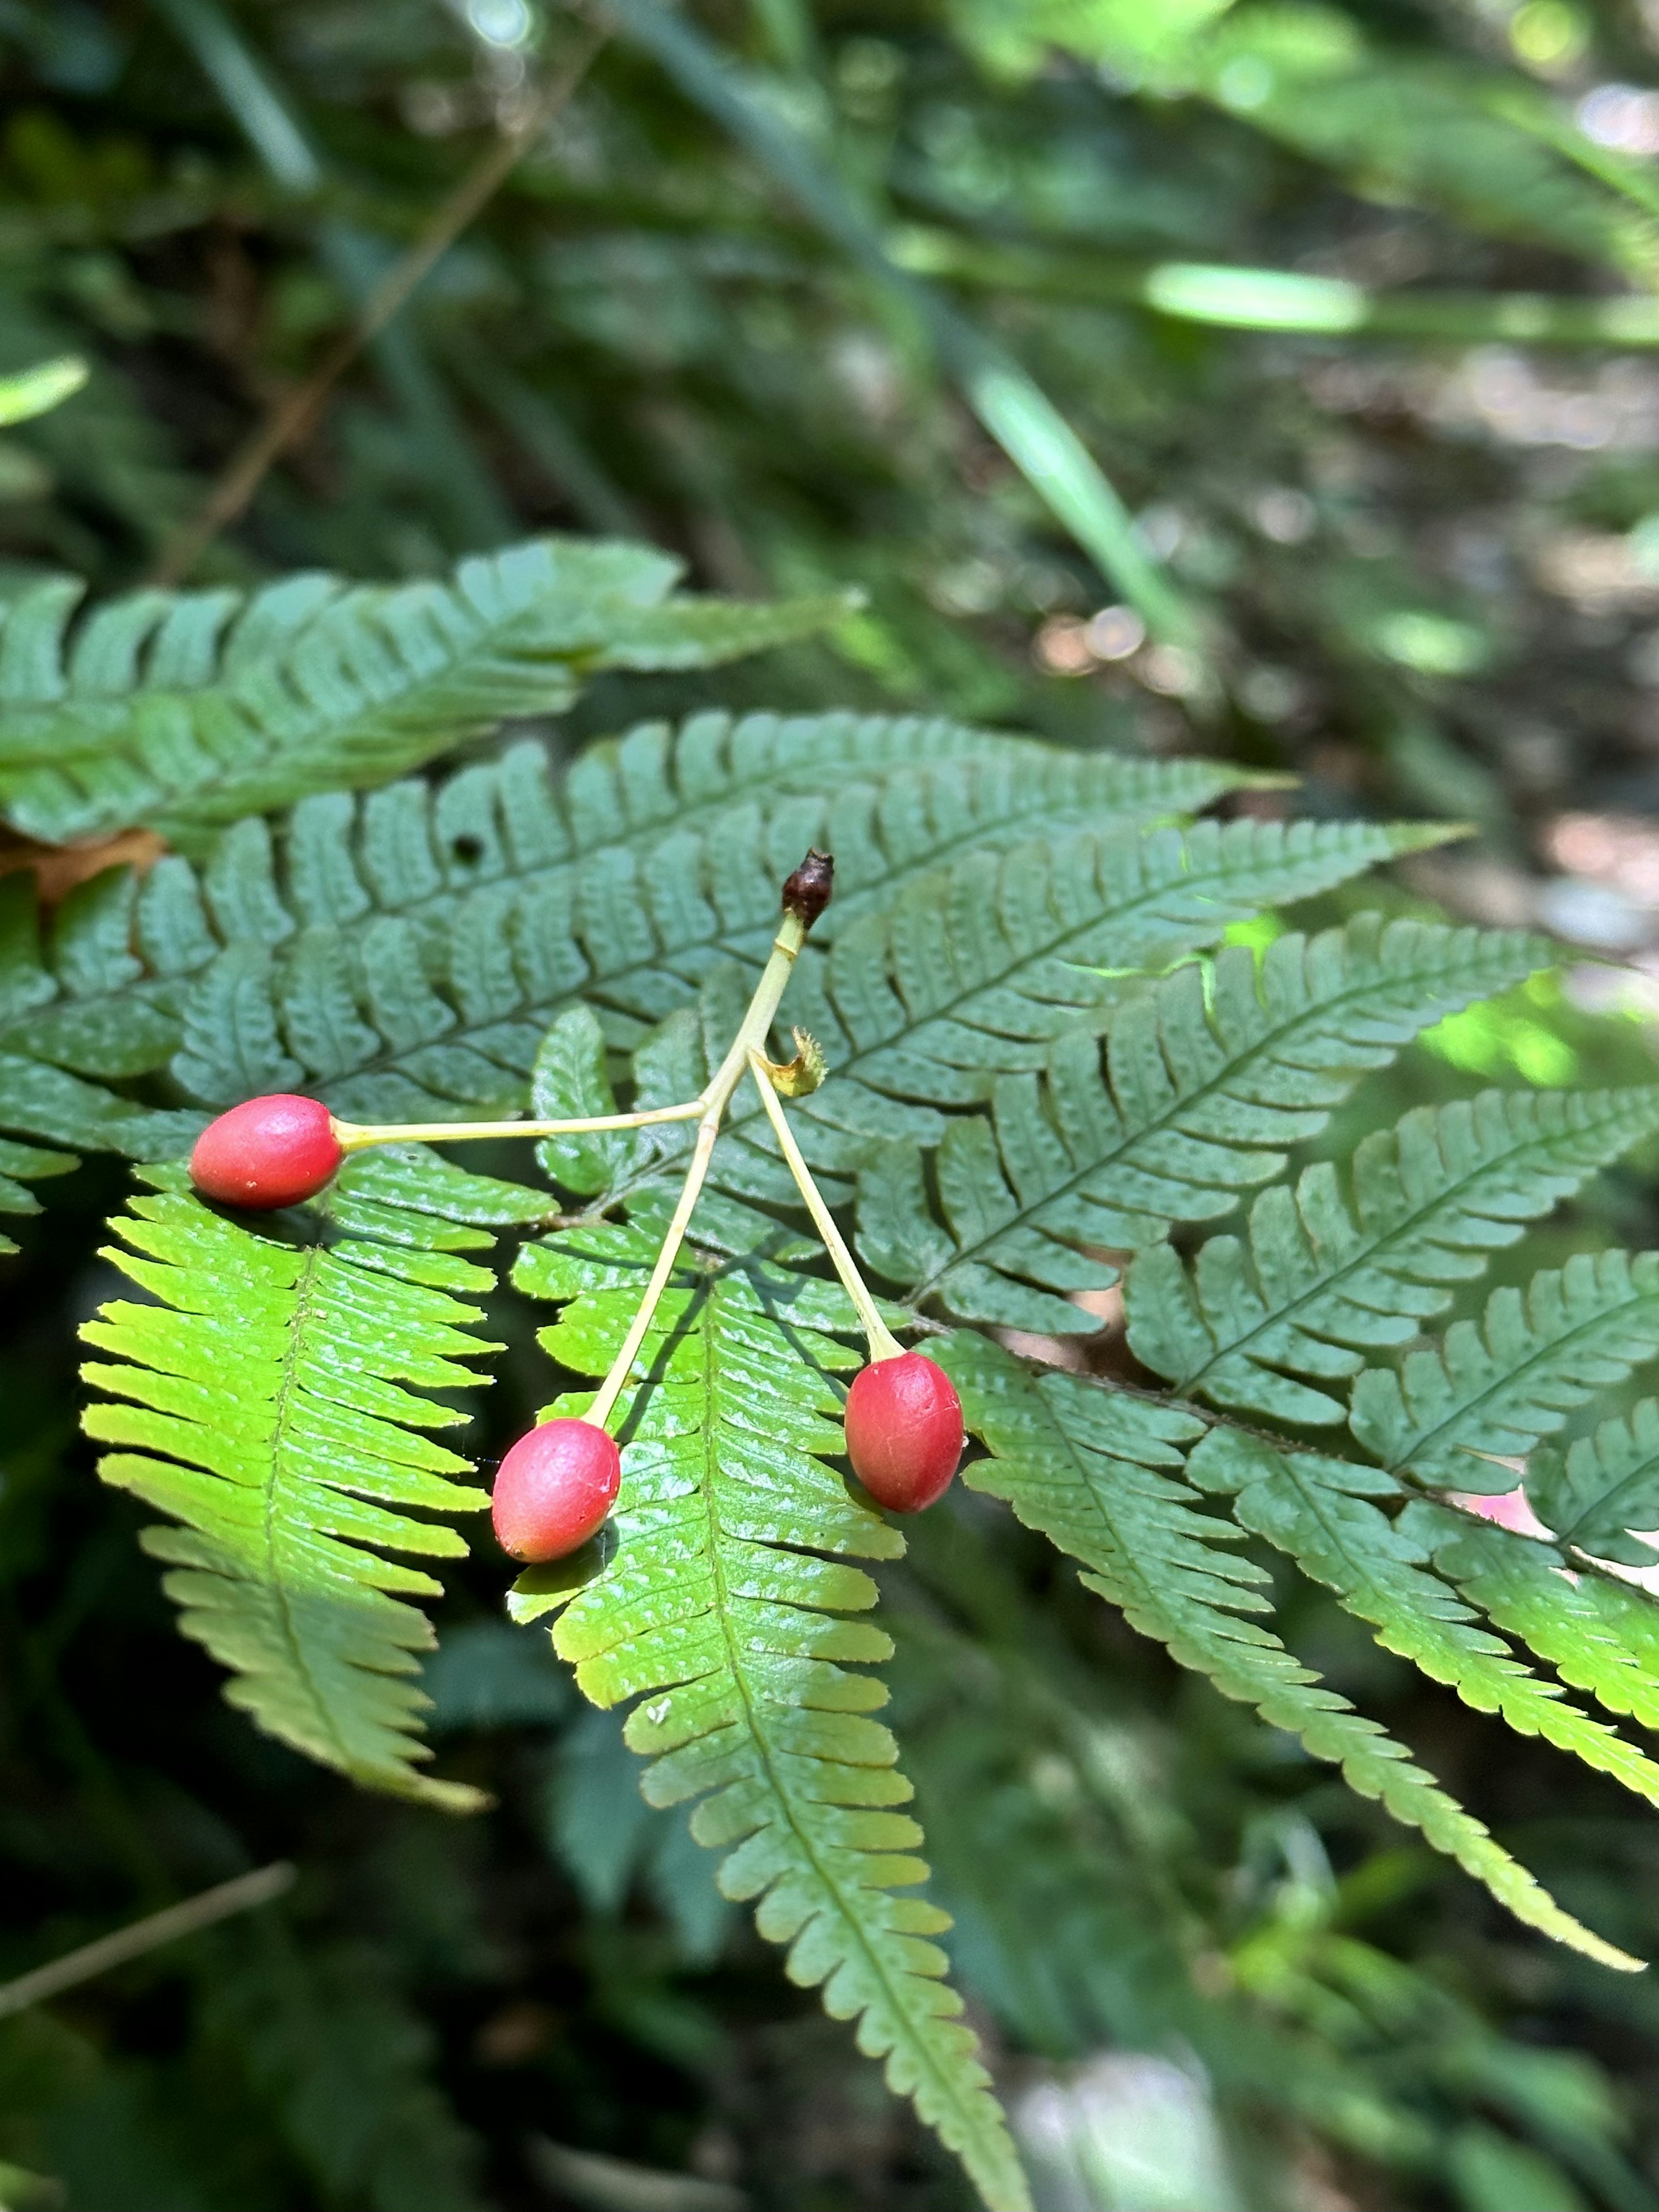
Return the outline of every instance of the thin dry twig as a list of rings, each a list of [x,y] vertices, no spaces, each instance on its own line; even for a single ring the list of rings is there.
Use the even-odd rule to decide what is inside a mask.
[[[45,1966],[0,1986],[0,2019],[15,2014],[154,1949],[240,1912],[270,1901],[286,1893],[296,1880],[296,1869],[290,1862],[280,1861],[217,1886],[76,1949]]]
[[[211,541],[245,511],[271,465],[312,428],[334,383],[372,339],[388,325],[444,253],[487,204],[534,139],[574,94],[609,35],[608,23],[590,24],[564,68],[459,181],[409,249],[387,270],[347,331],[341,334],[305,382],[276,404],[230,459],[200,508],[162,548],[148,581],[170,588],[185,579]]]

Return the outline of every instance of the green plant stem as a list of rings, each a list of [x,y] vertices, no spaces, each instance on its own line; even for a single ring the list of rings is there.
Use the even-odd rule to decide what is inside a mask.
[[[859,198],[798,129],[757,92],[752,82],[692,20],[648,0],[609,0],[610,13],[624,39],[653,55],[685,95],[745,149],[805,212],[811,223],[878,285],[949,374],[982,425],[1116,591],[1139,609],[1153,633],[1196,650],[1204,643],[1200,615],[1143,544],[1123,500],[1073,428],[1020,363],[932,286],[896,265]]]
[[[296,1877],[293,1863],[280,1861],[226,1882],[80,1948],[48,1964],[0,1986],[0,2019],[11,2016],[153,1950],[235,1914],[270,1902],[291,1888]]]
[[[902,1356],[903,1349],[884,1323],[850,1251],[796,1142],[770,1079],[767,1062],[757,1050],[750,1051],[748,1063],[782,1152],[837,1274],[854,1306],[867,1339],[871,1363]]]
[[[467,170],[432,213],[422,234],[368,290],[350,325],[341,333],[308,377],[274,404],[230,458],[198,512],[163,545],[151,580],[171,588],[181,581],[216,536],[245,512],[273,464],[313,427],[334,384],[362,350],[384,332],[440,259],[490,200],[533,141],[568,102],[610,33],[605,22],[586,26],[569,63]],[[222,88],[235,88],[238,113],[280,180],[291,190],[316,191],[323,180],[320,166],[234,33],[198,0],[164,0],[164,11],[208,64]]]
[[[585,1419],[599,1426],[605,1426],[623,1388],[670,1275],[706,1177],[724,1114],[750,1056],[765,1040],[809,926],[797,914],[786,915],[744,1019],[721,1064],[691,1108],[675,1109],[682,1117],[697,1110],[700,1118],[693,1152],[680,1194],[643,1297],[623,1344]]]
[[[447,1143],[488,1139],[525,1138],[538,1139],[555,1135],[635,1127],[697,1117],[704,1109],[702,1097],[665,1108],[576,1119],[539,1121],[520,1120],[398,1125],[357,1125],[334,1120],[331,1126],[343,1152],[349,1152],[383,1144],[414,1142]]]

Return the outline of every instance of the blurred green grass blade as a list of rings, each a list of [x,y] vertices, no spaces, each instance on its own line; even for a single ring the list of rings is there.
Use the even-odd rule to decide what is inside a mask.
[[[750,0],[750,11],[757,28],[779,64],[799,76],[815,75],[821,61],[815,25],[807,0]]]
[[[1492,94],[1492,110],[1516,129],[1537,139],[1652,217],[1659,217],[1659,180],[1650,161],[1598,143],[1579,128],[1571,115],[1528,86],[1506,86]],[[1650,267],[1659,266],[1659,239],[1650,240]]]
[[[930,289],[894,264],[876,223],[796,131],[745,82],[737,66],[689,22],[647,0],[617,0],[615,15],[623,35],[654,57],[687,98],[704,111],[781,183],[818,228],[908,311],[981,423],[1065,528],[1157,634],[1190,643],[1200,634],[1197,617],[1140,542],[1120,496],[1077,434],[1028,373]]]
[[[1364,326],[1368,302],[1361,287],[1346,280],[1279,270],[1177,262],[1157,264],[1147,272],[1141,289],[1146,304],[1176,319],[1266,330],[1301,330],[1328,334],[1346,334]]]
[[[406,422],[410,449],[439,497],[459,547],[491,547],[515,535],[511,510],[477,455],[440,378],[435,374],[405,312],[400,312],[369,341],[368,349]],[[213,0],[155,0],[156,8],[189,51],[275,182],[295,196],[313,197],[325,182],[325,172],[301,123],[235,27]],[[355,227],[328,221],[318,228],[319,256],[354,307],[362,307],[374,289],[392,254],[381,241]]]
[[[1218,263],[1158,261],[1056,249],[1024,239],[1016,244],[963,236],[942,228],[906,224],[889,233],[886,250],[904,272],[954,284],[1085,306],[1139,306],[1171,319],[1223,328],[1326,336],[1400,337],[1471,343],[1493,343],[1659,349],[1659,300],[1641,292],[1600,298],[1513,292],[1484,293],[1443,289],[1370,290],[1352,282],[1290,270]]]
[[[1158,635],[1191,643],[1198,633],[1193,614],[1142,543],[1121,498],[1065,417],[1024,368],[961,324],[946,337],[942,349],[953,362],[957,380],[976,416],[1107,578]]]
[[[167,21],[196,59],[275,181],[295,195],[313,195],[323,183],[323,168],[301,128],[235,28],[211,0],[152,0],[156,12]]]
[[[10,426],[47,413],[78,392],[87,383],[89,373],[87,362],[76,356],[64,356],[12,375],[0,377],[0,426]]]

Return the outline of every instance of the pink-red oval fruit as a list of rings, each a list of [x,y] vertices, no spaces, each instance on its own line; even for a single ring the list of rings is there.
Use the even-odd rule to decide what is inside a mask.
[[[951,1485],[962,1453],[964,1432],[961,1403],[951,1380],[938,1365],[918,1352],[911,1352],[867,1365],[854,1379],[845,1406],[845,1430],[848,1455],[860,1481],[879,1504],[896,1512],[917,1512],[933,1504]]]
[[[333,1176],[343,1157],[328,1108],[313,1098],[290,1094],[273,1094],[247,1101],[216,1118],[201,1133],[191,1154],[189,1170],[196,1186],[205,1196],[250,1210],[271,1210],[295,1204],[315,1194]]]
[[[500,1464],[492,1496],[492,1517],[497,1539],[508,1555],[527,1563],[543,1563],[567,1556],[596,1534],[608,1517],[617,1494],[621,1474],[618,1446],[604,1429],[580,1419],[560,1418],[539,1424],[512,1445]]]

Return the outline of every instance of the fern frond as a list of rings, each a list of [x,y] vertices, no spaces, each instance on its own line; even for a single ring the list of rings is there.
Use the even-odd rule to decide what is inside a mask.
[[[133,871],[113,869],[76,888],[57,908],[50,947],[41,947],[33,877],[21,870],[0,880],[0,1127],[82,1151],[110,1150],[143,1158],[183,1149],[200,1121],[196,1115],[150,1110],[107,1085],[162,1065],[179,1034],[173,1008],[179,988],[177,961],[192,949],[169,924],[177,909],[172,894],[191,880],[185,862],[163,860],[150,878],[143,922]],[[0,1211],[27,1210],[5,1192],[0,1188]],[[137,935],[150,956],[148,964],[133,949]]]
[[[1345,1608],[1376,1628],[1378,1642],[1449,1687],[1476,1711],[1498,1714],[1520,1735],[1540,1736],[1654,1802],[1659,1802],[1659,1765],[1566,1699],[1559,1685],[1535,1677],[1502,1641],[1480,1627],[1473,1613],[1429,1567],[1430,1550],[1419,1523],[1388,1517],[1376,1501],[1401,1499],[1401,1486],[1377,1470],[1312,1452],[1276,1450],[1257,1437],[1218,1426],[1188,1458],[1188,1477],[1200,1486],[1231,1496],[1237,1519],[1294,1560],[1310,1578],[1333,1590]]]
[[[164,1584],[182,1611],[181,1627],[233,1672],[226,1696],[270,1734],[361,1782],[458,1811],[477,1805],[477,1791],[422,1777],[417,1654],[434,1641],[415,1599],[441,1594],[433,1577],[384,1553],[460,1557],[467,1546],[443,1516],[482,1508],[485,1494],[466,1485],[469,1464],[424,1433],[463,1423],[466,1415],[434,1398],[477,1381],[479,1300],[495,1278],[463,1253],[488,1249],[493,1239],[477,1223],[530,1218],[545,1207],[545,1195],[471,1176],[414,1151],[355,1159],[307,1212],[308,1243],[216,1213],[191,1195],[182,1168],[152,1169],[106,1255],[147,1292],[150,1304],[112,1301],[81,1333],[106,1358],[88,1362],[83,1378],[110,1396],[88,1407],[82,1425],[110,1451],[98,1472],[183,1525],[148,1530],[144,1547],[172,1568]]]
[[[1511,1489],[1513,1474],[1485,1462],[1526,1455],[1539,1439],[1559,1431],[1567,1414],[1659,1352],[1659,1254],[1612,1251],[1574,1255],[1562,1269],[1540,1271],[1523,1291],[1506,1285],[1492,1293],[1480,1322],[1455,1321],[1434,1346],[1408,1353],[1400,1372],[1370,1367],[1355,1380],[1350,1426],[1358,1441],[1386,1467],[1428,1485],[1479,1492]]]
[[[78,1164],[74,1156],[22,1145],[0,1138],[0,1213],[19,1215],[40,1212],[41,1204],[27,1186],[30,1182],[68,1173]],[[0,1252],[15,1251],[17,1248],[11,1239],[0,1235]]]
[[[1575,1438],[1564,1453],[1548,1445],[1535,1452],[1526,1472],[1525,1488],[1534,1509],[1559,1543],[1584,1555],[1642,1569],[1656,1565],[1656,1543],[1642,1531],[1659,1530],[1659,1399],[1638,1401],[1626,1414],[1601,1422],[1591,1436]]]
[[[1030,742],[915,718],[704,714],[675,728],[653,723],[589,750],[556,787],[542,747],[526,743],[438,784],[398,783],[359,802],[335,793],[303,801],[276,830],[251,819],[227,832],[202,870],[169,855],[138,882],[131,870],[109,870],[65,900],[43,946],[26,877],[0,882],[0,1127],[79,1147],[161,1156],[186,1146],[194,1121],[156,1117],[89,1079],[118,1081],[166,1067],[209,1103],[225,1104],[264,1088],[306,1086],[359,1118],[431,1119],[518,1107],[548,1018],[580,986],[599,998],[625,1036],[689,997],[710,959],[761,954],[774,926],[777,877],[814,840],[836,846],[842,882],[827,928],[959,848],[1094,819],[1133,822],[1200,804],[1239,778],[1202,761],[1158,763],[1060,753]]]
[[[1182,1460],[1203,1424],[1178,1408],[1146,1402],[1064,1372],[1035,1374],[992,1342],[962,1333],[930,1348],[957,1384],[969,1427],[992,1455],[963,1470],[969,1486],[1005,1499],[1021,1519],[1081,1564],[1085,1584],[1119,1608],[1134,1628],[1164,1644],[1175,1659],[1299,1740],[1312,1755],[1336,1765],[1358,1795],[1375,1800],[1480,1881],[1521,1920],[1608,1964],[1628,1967],[1638,1964],[1568,1916],[1525,1869],[1396,1742],[1304,1667],[1255,1615],[1268,1611],[1265,1571],[1234,1551],[1242,1531],[1209,1510],[1183,1476]]]
[[[1124,1000],[1145,988],[1143,970],[1218,941],[1230,922],[1275,901],[1288,902],[1329,888],[1408,843],[1441,838],[1439,829],[1243,823],[1079,838],[969,856],[941,878],[909,886],[890,910],[843,927],[829,960],[803,959],[791,987],[790,1010],[823,1045],[833,1079],[801,1104],[795,1125],[808,1162],[826,1177],[848,1174],[867,1158],[872,1135],[939,1145],[951,1110],[997,1097],[1000,1077],[1043,1069],[1060,1033],[1103,1030]],[[758,1188],[771,1182],[775,1155],[761,1110],[745,1099],[733,1115],[734,1137],[759,1146]],[[734,1140],[717,1167],[733,1188],[744,1188],[744,1152]]]
[[[1247,1237],[1212,1237],[1188,1262],[1165,1244],[1139,1254],[1126,1278],[1128,1340],[1138,1358],[1185,1393],[1296,1423],[1327,1425],[1345,1419],[1346,1405],[1319,1384],[1357,1373],[1369,1349],[1409,1341],[1422,1321],[1445,1310],[1457,1285],[1480,1273],[1490,1251],[1510,1243],[1594,1172],[1659,1128],[1659,1086],[1618,1091],[1486,1093],[1437,1108],[1415,1108],[1392,1129],[1367,1135],[1352,1158],[1351,1199],[1334,1163],[1311,1164],[1296,1184],[1265,1190],[1251,1207]]]
[[[1259,974],[1248,947],[1228,947],[1215,963],[1212,989],[1199,968],[1181,968],[1125,1005],[1109,1029],[1105,1068],[1089,1029],[1073,1028],[1050,1046],[1046,1076],[1001,1075],[991,1094],[991,1114],[957,1117],[938,1148],[936,1212],[915,1145],[889,1145],[860,1176],[860,1247],[881,1273],[963,1319],[1036,1329],[1087,1333],[1098,1324],[1062,1293],[1115,1280],[1115,1271],[1079,1256],[1077,1246],[1129,1249],[1159,1239],[1171,1223],[1215,1218],[1284,1166],[1285,1145],[1315,1134],[1364,1073],[1387,1062],[1401,1043],[1447,1012],[1501,988],[1538,963],[1540,942],[1518,933],[1455,930],[1370,915],[1310,939],[1290,934],[1272,944]]]
[[[556,793],[538,748],[516,748],[496,769],[464,771],[433,798],[416,785],[373,795],[354,816],[342,801],[318,800],[296,811],[289,842],[280,946],[234,942],[191,994],[179,1079],[215,1102],[275,1080],[277,1066],[299,1066],[347,1114],[431,1115],[518,1102],[548,1016],[578,988],[603,1006],[624,1042],[695,995],[698,977],[721,957],[760,963],[775,926],[778,880],[814,839],[834,846],[839,869],[834,930],[958,847],[1093,817],[1163,812],[1202,781],[1147,776],[1139,764],[1061,756],[1028,743],[907,720],[700,716],[677,732],[648,725],[617,748],[585,756]],[[259,1040],[254,1062],[223,1050],[226,1032]]]
[[[568,1565],[524,1577],[514,1608],[522,1619],[561,1607],[553,1639],[590,1699],[605,1707],[635,1699],[626,1737],[651,1763],[641,1786],[658,1806],[701,1799],[691,1824],[700,1842],[726,1852],[718,1879],[727,1897],[755,1901],[761,1934],[787,1946],[790,1978],[822,1992],[832,2016],[858,2021],[858,2042],[964,2164],[988,2206],[1014,2212],[1030,2203],[1017,2160],[934,1938],[949,1923],[934,1906],[902,1893],[926,1878],[916,1823],[896,1808],[910,1799],[890,1732],[868,1716],[886,1699],[881,1683],[848,1667],[890,1656],[886,1635],[855,1618],[875,1602],[875,1584],[847,1559],[897,1556],[902,1540],[822,1462],[842,1449],[833,1373],[858,1363],[837,1334],[854,1325],[840,1290],[758,1258],[728,1265],[694,1255],[678,1271],[636,1367],[613,1553],[573,1595]],[[526,1249],[514,1279],[531,1293],[569,1303],[543,1340],[561,1364],[580,1373],[602,1373],[623,1335],[657,1243],[654,1231],[635,1223],[573,1229]]]
[[[702,665],[809,633],[846,611],[840,595],[750,607],[668,598],[680,564],[648,547],[549,538],[461,562],[451,581],[354,586],[320,573],[292,576],[255,592],[144,591],[99,610],[66,635],[84,587],[68,577],[28,584],[0,605],[0,811],[25,833],[56,842],[143,823],[185,844],[239,817],[289,805],[307,792],[380,783],[506,719],[567,707],[589,670]]]
[[[1522,1640],[1535,1655],[1557,1668],[1568,1685],[1592,1694],[1607,1711],[1659,1729],[1659,1607],[1646,1593],[1595,1573],[1568,1572],[1559,1547],[1421,1498],[1410,1503],[1398,1524],[1401,1536],[1432,1555],[1435,1567],[1499,1628]]]

